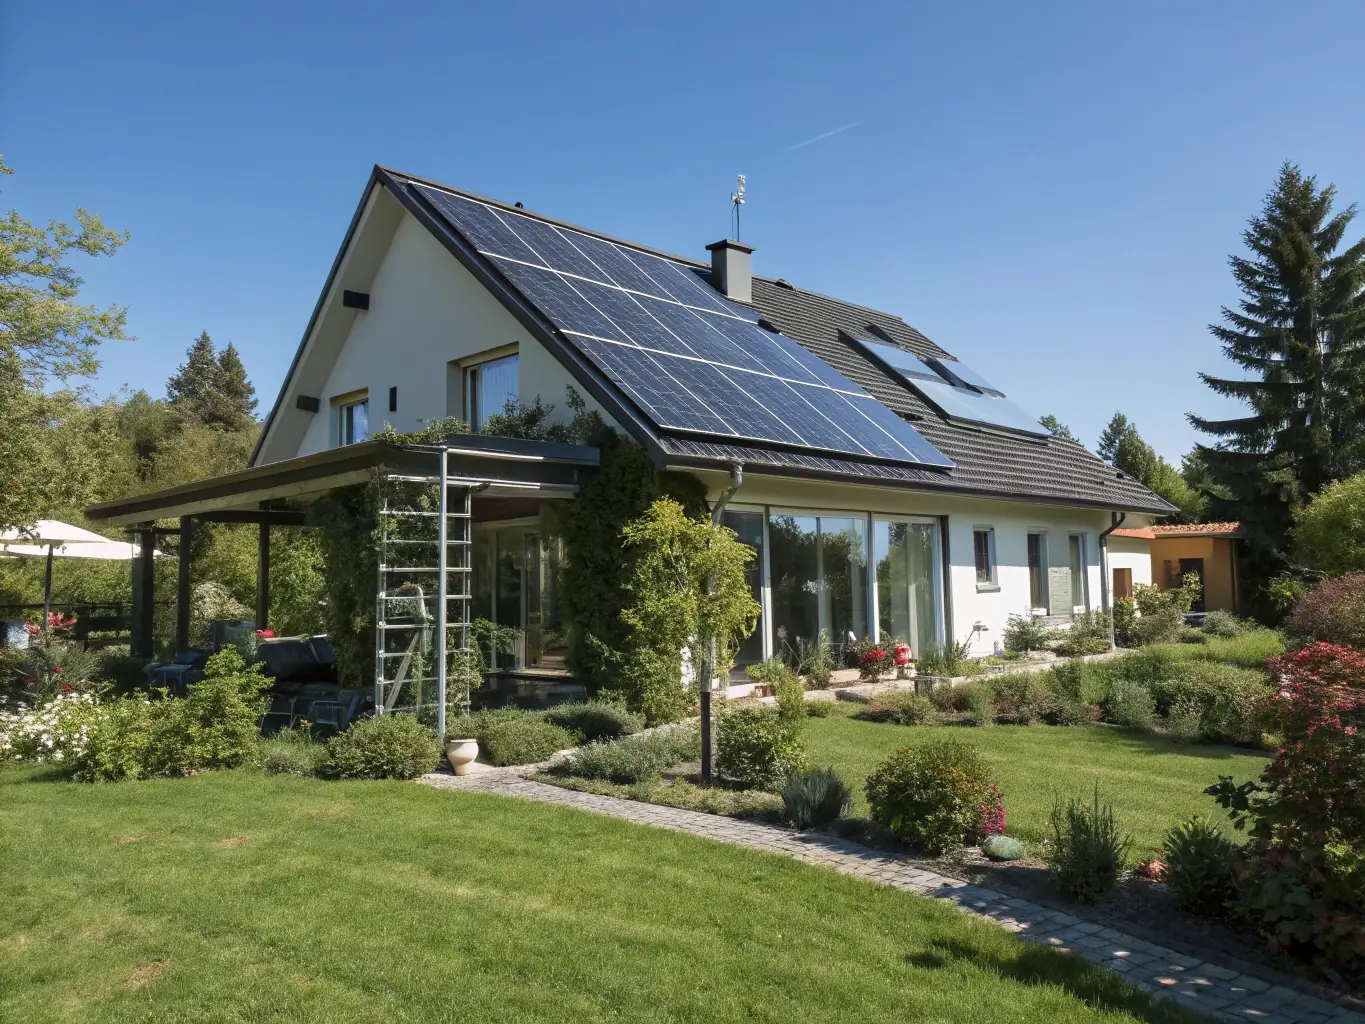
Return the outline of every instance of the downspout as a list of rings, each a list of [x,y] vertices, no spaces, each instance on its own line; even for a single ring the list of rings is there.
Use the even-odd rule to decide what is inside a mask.
[[[730,466],[730,482],[718,497],[712,509],[712,519],[713,525],[719,525],[725,508],[742,485],[743,475],[743,464],[735,463]]]
[[[1108,559],[1108,537],[1126,521],[1126,512],[1111,512],[1111,526],[1099,535],[1101,569],[1101,588],[1102,606],[1108,614],[1108,637],[1111,651],[1116,649],[1116,641],[1113,610],[1110,592],[1110,575]]]
[[[716,664],[717,650],[713,639],[711,644],[707,669],[708,679],[698,679],[700,723],[701,727],[701,780],[704,785],[710,783],[712,776],[712,753],[711,716],[712,683],[718,673]],[[712,508],[712,521],[714,527],[720,524],[725,507],[742,485],[743,473],[742,464],[733,463],[730,468],[730,482],[718,497]]]

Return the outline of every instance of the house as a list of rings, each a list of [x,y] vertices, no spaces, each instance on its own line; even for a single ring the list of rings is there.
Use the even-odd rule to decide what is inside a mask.
[[[729,239],[710,244],[708,260],[675,256],[383,167],[375,167],[246,472],[91,510],[92,516],[144,529],[154,517],[258,516],[265,536],[273,502],[352,479],[375,459],[365,438],[383,422],[403,433],[450,415],[466,419],[476,431],[509,402],[552,402],[565,420],[570,389],[663,467],[695,475],[727,525],[758,552],[751,585],[763,608],[760,627],[739,652],[741,664],[784,652],[824,631],[837,644],[881,630],[922,649],[947,642],[966,644],[975,656],[993,652],[1011,615],[1070,616],[1111,605],[1107,551],[1115,527],[1144,525],[1175,510],[1168,503],[1077,444],[1051,435],[990,379],[899,318],[754,273],[754,247]],[[472,483],[472,614],[522,628],[525,638],[510,669],[555,675],[563,666],[563,635],[555,597],[561,549],[546,528],[549,503],[572,498],[576,459],[569,446],[530,447],[472,436],[448,447]]]
[[[1240,526],[1234,522],[1200,524],[1171,524],[1117,529],[1110,537],[1110,561],[1115,599],[1130,596],[1135,585],[1154,585],[1163,590],[1179,587],[1186,573],[1195,573],[1203,583],[1202,593],[1192,609],[1197,612],[1223,610],[1239,613],[1241,608],[1240,585],[1238,569],[1238,543],[1241,537]]]

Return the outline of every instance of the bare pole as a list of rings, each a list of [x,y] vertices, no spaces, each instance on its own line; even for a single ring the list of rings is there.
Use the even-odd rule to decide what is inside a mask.
[[[448,593],[447,578],[448,556],[448,488],[447,483],[448,449],[442,447],[439,458],[440,468],[438,531],[439,553],[438,557],[437,620],[436,652],[437,664],[437,731],[439,739],[444,742],[446,734],[447,640],[447,607]]]

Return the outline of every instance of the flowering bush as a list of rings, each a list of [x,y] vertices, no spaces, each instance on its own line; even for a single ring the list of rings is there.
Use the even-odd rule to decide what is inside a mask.
[[[983,837],[996,834],[1004,834],[1006,830],[1006,814],[1003,796],[998,786],[993,782],[988,785],[988,793],[986,802],[980,809],[982,817],[981,833]]]
[[[76,763],[85,754],[90,726],[96,713],[96,704],[94,696],[68,691],[37,707],[30,708],[20,705],[15,712],[0,712],[0,761],[24,761],[36,763]]]
[[[1228,776],[1206,791],[1231,812],[1237,828],[1248,830],[1251,838],[1233,862],[1241,891],[1234,911],[1254,923],[1277,949],[1309,955],[1322,968],[1365,976],[1365,652],[1318,642],[1295,653],[1269,660],[1279,686],[1269,711],[1284,744],[1257,780],[1236,786]]]
[[[950,738],[931,741],[920,746],[898,750],[876,766],[866,781],[866,793],[873,820],[889,829],[904,845],[934,855],[958,849],[965,843],[975,843],[984,836],[988,818],[1004,823],[1003,803],[999,791],[992,784],[989,767],[976,748]]]
[[[879,643],[866,641],[858,646],[856,653],[860,679],[864,682],[876,682],[894,666],[894,655]]]

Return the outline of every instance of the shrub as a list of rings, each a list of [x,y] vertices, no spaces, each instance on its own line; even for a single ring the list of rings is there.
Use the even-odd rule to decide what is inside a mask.
[[[1183,644],[1204,645],[1210,643],[1210,638],[1208,634],[1197,628],[1186,625],[1174,636],[1175,641]]]
[[[75,777],[82,781],[112,781],[128,778],[184,775],[197,771],[238,767],[248,763],[256,753],[260,718],[268,704],[262,693],[267,683],[258,666],[247,667],[236,648],[228,648],[208,659],[203,680],[189,686],[186,698],[164,697],[155,701],[133,696],[104,703],[91,721],[83,754],[73,765]]]
[[[1136,602],[1132,597],[1118,599],[1114,604],[1113,617],[1116,643],[1121,647],[1134,647],[1140,645],[1136,633],[1136,624],[1138,619]]]
[[[435,732],[410,715],[389,713],[358,721],[346,731],[336,734],[327,743],[327,769],[329,774],[352,779],[388,779],[409,780],[435,770],[440,756],[440,745]]]
[[[942,854],[983,837],[989,807],[993,806],[992,781],[986,762],[975,749],[949,737],[894,752],[871,772],[865,786],[873,820],[891,831],[900,842],[929,854]]]
[[[1199,736],[1207,741],[1253,744],[1259,741],[1264,721],[1265,704],[1273,691],[1265,674],[1256,670],[1217,663],[1193,660],[1175,666],[1170,676],[1154,683],[1150,688],[1159,712],[1169,713],[1178,702],[1182,704],[1182,715],[1189,716],[1194,705],[1199,707]]]
[[[1057,640],[1057,631],[1051,628],[1043,618],[1035,618],[1030,612],[1022,615],[1011,615],[1003,632],[1003,644],[1006,651],[1022,653],[1046,650]]]
[[[804,754],[800,738],[800,726],[786,717],[775,707],[757,706],[725,711],[718,719],[716,733],[716,771],[722,777],[754,788],[773,789],[789,774],[800,767]]]
[[[879,643],[863,642],[855,650],[860,680],[865,683],[874,683],[880,680],[883,675],[894,668],[894,655],[891,649]]]
[[[775,702],[779,716],[791,729],[798,732],[806,716],[805,686],[794,674],[775,683]]]
[[[291,728],[281,730],[269,738],[261,740],[255,761],[266,774],[278,775],[313,776],[325,770],[327,762],[327,747],[323,744],[315,742],[307,730]]]
[[[917,670],[920,675],[954,677],[972,674],[981,671],[981,666],[967,655],[971,646],[968,641],[960,643],[947,643],[940,645],[928,645],[920,652],[917,662]]]
[[[799,638],[796,653],[797,672],[806,679],[810,687],[816,689],[828,688],[835,665],[835,660],[827,632],[822,629],[814,640]]]
[[[78,761],[85,751],[90,725],[102,711],[92,695],[79,693],[64,693],[37,707],[31,709],[21,705],[13,712],[0,711],[0,762],[12,760],[67,765]]]
[[[1132,843],[1131,836],[1119,832],[1110,803],[1101,804],[1097,783],[1091,803],[1074,797],[1064,803],[1059,799],[1055,801],[1048,821],[1047,862],[1054,884],[1064,895],[1082,902],[1092,902],[1113,889],[1126,865]]]
[[[684,760],[700,757],[699,734],[696,729],[678,728],[630,736],[614,741],[589,744],[554,766],[551,770],[556,774],[611,781],[620,784],[636,784],[652,780],[657,781],[664,771]]]
[[[627,710],[624,706],[603,700],[592,700],[585,702],[567,704],[552,708],[542,713],[542,718],[550,724],[566,730],[575,735],[580,743],[588,743],[618,739],[641,731],[644,727],[643,718]]]
[[[505,708],[480,711],[470,715],[455,728],[476,738],[482,753],[496,766],[524,765],[545,761],[555,753],[578,745],[575,734],[547,720],[538,713],[518,709]]]
[[[1107,653],[1111,648],[1107,636],[1074,635],[1074,631],[1064,631],[1060,639],[1054,644],[1053,649],[1060,657],[1079,657]]]
[[[921,725],[932,721],[935,715],[934,705],[927,697],[921,696],[911,691],[894,691],[872,697],[857,717],[865,720],[902,725]]]
[[[847,811],[851,804],[852,795],[849,787],[836,773],[832,767],[789,775],[781,790],[784,817],[793,827],[803,830],[828,824]]]
[[[1104,714],[1108,720],[1126,729],[1144,732],[1151,731],[1156,717],[1156,703],[1149,689],[1141,684],[1121,679],[1115,682],[1104,704]]]
[[[1148,649],[1123,657],[1116,665],[1116,670],[1124,679],[1153,688],[1174,678],[1178,671],[1176,661],[1167,651],[1160,649]]]
[[[1181,907],[1189,912],[1209,916],[1221,916],[1237,893],[1233,869],[1233,856],[1237,847],[1208,819],[1191,818],[1171,828],[1164,842],[1162,880],[1175,891]]]
[[[1311,588],[1298,602],[1285,620],[1284,629],[1302,642],[1321,642],[1365,649],[1365,572],[1354,572],[1335,578],[1326,580]]]
[[[1310,501],[1295,512],[1293,533],[1295,558],[1301,563],[1319,571],[1333,575],[1365,570],[1365,474],[1359,474],[1333,482],[1320,490]]]
[[[1169,736],[1181,742],[1193,742],[1199,739],[1202,733],[1203,707],[1199,700],[1193,697],[1188,696],[1179,698],[1172,703],[1166,719],[1166,731]]]
[[[1254,627],[1249,623],[1230,612],[1223,610],[1214,610],[1206,613],[1200,629],[1209,636],[1225,638],[1232,638],[1241,636],[1251,631]]]
[[[839,711],[836,700],[813,700],[804,702],[804,711],[807,717],[822,718],[831,717],[837,715]]]
[[[1052,704],[1051,694],[1037,673],[1013,673],[993,678],[989,686],[995,720],[1021,725],[1027,725],[1042,719],[1046,715]]]
[[[753,681],[774,686],[784,682],[800,682],[797,673],[779,658],[775,657],[750,666],[746,669],[747,676]]]
[[[1051,699],[1044,713],[1044,718],[1050,725],[1073,726],[1094,722],[1098,710],[1089,702],[1086,692],[1087,675],[1084,666],[1077,662],[1067,662],[1058,665],[1044,674],[1044,682],[1051,690]]]
[[[1132,634],[1139,645],[1174,642],[1180,639],[1186,628],[1183,614],[1174,608],[1164,607],[1141,615],[1132,626]]]
[[[1269,705],[1273,728],[1282,735],[1282,746],[1257,780],[1237,785],[1227,776],[1206,791],[1232,813],[1235,827],[1250,831],[1250,839],[1234,860],[1241,877],[1236,912],[1256,925],[1277,948],[1311,957],[1320,967],[1348,975],[1365,977],[1365,806],[1365,652],[1328,644],[1317,644],[1271,661],[1279,690]]]

